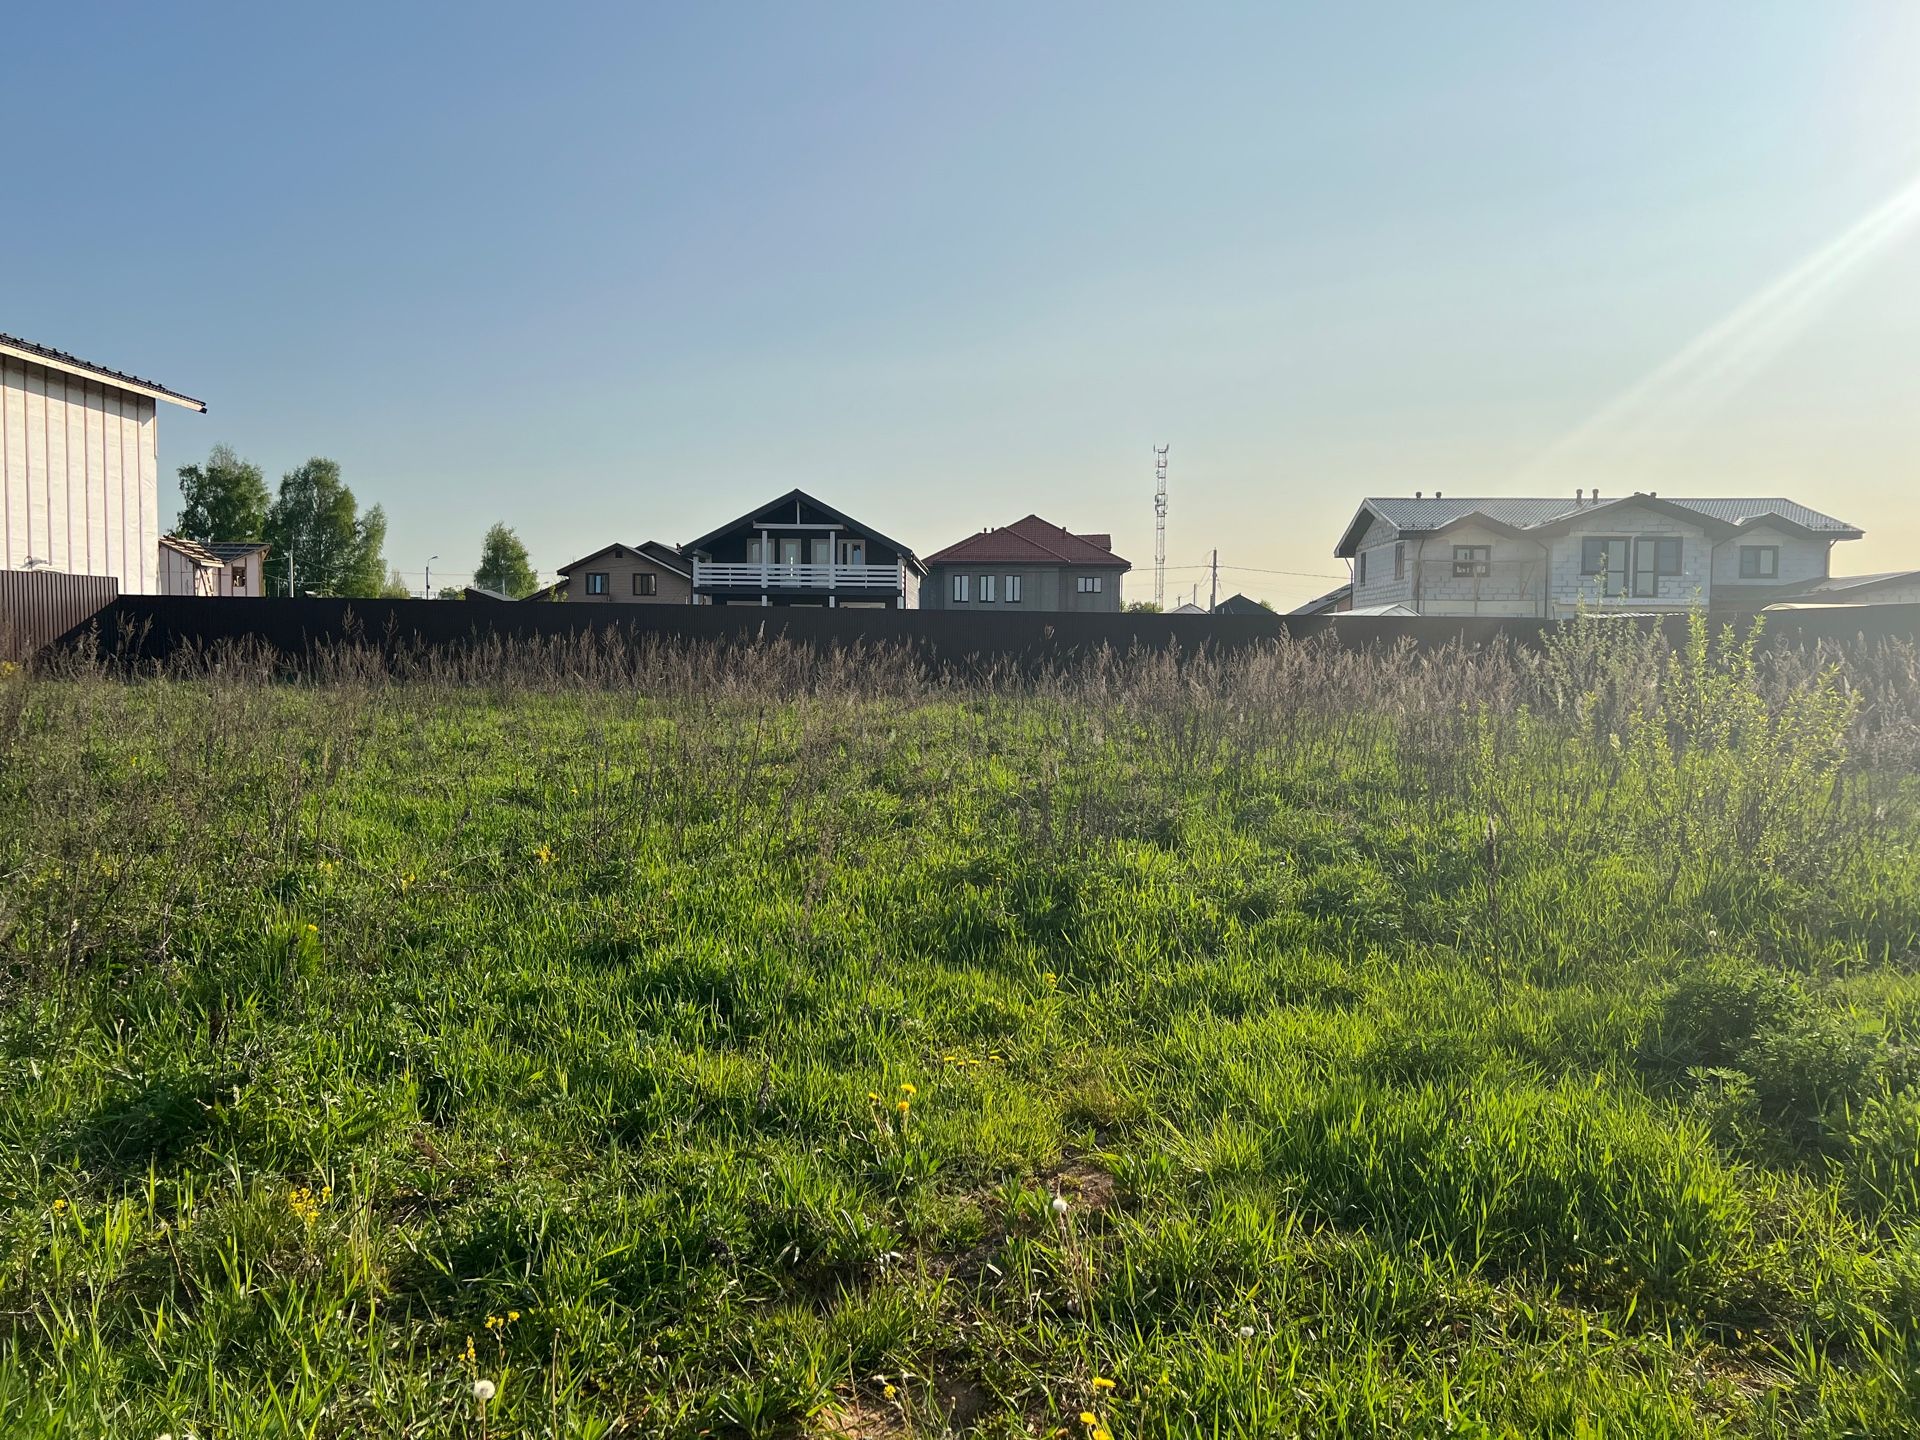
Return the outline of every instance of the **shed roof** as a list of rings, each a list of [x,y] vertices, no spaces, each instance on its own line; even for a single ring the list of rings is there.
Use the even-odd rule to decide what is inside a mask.
[[[206,403],[151,381],[87,361],[63,351],[0,332],[0,353],[55,369],[93,379],[120,389],[173,403],[204,413],[207,408]]]
[[[175,550],[202,567],[220,568],[223,562],[220,556],[198,542],[170,534],[160,536],[159,544]]]

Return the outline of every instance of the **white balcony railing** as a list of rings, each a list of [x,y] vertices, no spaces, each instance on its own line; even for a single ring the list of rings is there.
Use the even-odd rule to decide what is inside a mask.
[[[697,560],[693,561],[693,584],[696,590],[717,589],[737,589],[754,591],[795,590],[905,594],[906,588],[905,565],[742,563],[719,563]]]

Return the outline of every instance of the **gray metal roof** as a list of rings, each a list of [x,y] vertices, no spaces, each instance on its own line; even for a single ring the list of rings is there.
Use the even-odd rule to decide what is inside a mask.
[[[266,551],[270,548],[264,541],[212,541],[203,543],[205,548],[223,560],[230,560],[242,558],[257,552]]]
[[[1583,501],[1562,497],[1370,497],[1363,502],[1336,545],[1335,555],[1352,556],[1376,518],[1407,534],[1428,533],[1475,515],[1509,530],[1533,530],[1551,527],[1570,528],[1589,516],[1597,519],[1615,506],[1641,504],[1668,511],[1696,514],[1708,528],[1732,529],[1773,519],[1811,534],[1825,534],[1837,539],[1860,538],[1862,532],[1846,522],[1785,498],[1673,497],[1639,492]]]
[[[105,382],[132,387],[164,396],[189,408],[206,411],[206,403],[153,381],[97,364],[60,350],[0,332],[0,343],[21,353],[85,371]]]
[[[1585,510],[1596,509],[1595,502],[1578,503],[1567,497],[1412,498],[1386,497],[1369,499],[1368,503],[1396,528],[1416,531],[1436,528],[1475,512],[1515,528],[1530,528]],[[1786,498],[1689,498],[1662,495],[1658,498],[1716,520],[1736,524],[1772,515],[1811,530],[1849,532],[1857,527]],[[1598,504],[1603,506],[1639,497],[1626,495],[1607,497]]]

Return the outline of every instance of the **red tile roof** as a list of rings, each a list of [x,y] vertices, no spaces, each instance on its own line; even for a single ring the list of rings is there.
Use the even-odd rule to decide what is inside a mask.
[[[1110,534],[1077,535],[1034,514],[1007,526],[974,534],[926,558],[925,564],[961,563],[978,564],[1027,563],[1033,564],[1097,566],[1129,570],[1130,562],[1112,552]]]

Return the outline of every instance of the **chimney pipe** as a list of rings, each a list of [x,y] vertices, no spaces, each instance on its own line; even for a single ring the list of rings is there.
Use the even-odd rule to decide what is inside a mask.
[[[1584,503],[1584,488],[1576,488],[1576,507]]]
[[[1416,490],[1414,498],[1418,499],[1423,498],[1423,492]]]

